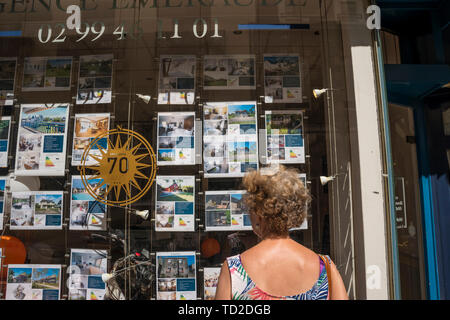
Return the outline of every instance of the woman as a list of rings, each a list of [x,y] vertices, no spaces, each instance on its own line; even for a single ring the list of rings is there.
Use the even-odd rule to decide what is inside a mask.
[[[297,171],[280,166],[279,171],[271,175],[263,175],[257,171],[250,172],[244,178],[243,183],[247,193],[245,197],[246,204],[251,216],[253,231],[261,240],[257,245],[239,255],[227,258],[222,267],[215,298],[219,300],[266,300],[279,299],[302,300],[348,299],[342,279],[336,267],[327,256],[320,256],[289,238],[289,229],[300,226],[306,217],[306,210],[310,200],[310,196],[300,179]]]

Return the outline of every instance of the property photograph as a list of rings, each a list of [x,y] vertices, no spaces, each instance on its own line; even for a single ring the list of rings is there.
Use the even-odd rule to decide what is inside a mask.
[[[71,257],[71,265],[75,266],[79,269],[79,274],[84,275],[100,275],[103,273],[107,272],[106,267],[107,269],[107,262],[106,251],[103,255],[99,253],[94,250],[88,250],[78,251],[72,250]],[[76,269],[72,269],[72,273],[74,273]]]
[[[12,198],[11,213],[11,226],[34,226],[34,196],[31,195],[27,196],[14,197],[14,194]]]
[[[32,273],[32,268],[9,268],[8,271],[8,283],[31,283]]]
[[[196,61],[195,57],[185,56],[166,56],[161,59],[161,76],[164,77],[187,78],[193,78],[195,75],[195,71]]]
[[[34,268],[32,275],[32,289],[59,289],[59,285],[60,269],[54,268]]]
[[[46,78],[50,77],[61,78],[65,78],[70,79],[71,73],[72,59],[49,59],[46,63]]]
[[[49,107],[44,106],[42,107],[23,107],[22,112],[21,127],[24,132],[49,134],[64,133],[67,113],[67,106]]]
[[[227,59],[228,65],[228,75],[241,76],[251,76],[255,74],[254,70],[255,60],[252,58],[229,58],[231,59]]]
[[[113,56],[111,55],[92,55],[88,56],[80,56],[80,78],[88,77],[92,77],[111,76],[112,72]]]
[[[40,157],[41,155],[39,151],[37,152],[32,151],[34,152],[19,153],[17,156],[17,169],[20,170],[38,170],[40,165]]]
[[[257,159],[257,142],[228,142],[228,152],[229,162],[255,162]]]
[[[195,278],[195,260],[194,256],[157,256],[158,270],[158,278]]]
[[[230,195],[228,194],[206,194],[205,197],[205,210],[217,210],[222,209],[220,210],[229,209],[230,207]]]
[[[11,121],[9,120],[0,120],[0,140],[7,140],[9,135],[9,125]]]
[[[20,152],[31,151],[29,152],[35,151],[39,152],[41,150],[42,140],[42,135],[40,134],[22,134],[19,136],[18,147],[18,151]]]
[[[176,291],[176,279],[158,279],[158,291]]]
[[[204,134],[205,136],[212,135],[216,136],[219,135],[225,135],[227,132],[227,125],[228,121],[226,120],[206,120],[208,121],[204,121]]]
[[[243,198],[244,194],[240,193],[232,193],[231,196],[231,210],[233,214],[242,214],[245,209],[245,204]]]
[[[211,174],[228,173],[228,165],[227,161],[222,158],[218,158],[214,159],[204,160],[204,166],[206,173]]]
[[[38,214],[60,214],[62,211],[63,200],[63,196],[61,195],[35,195],[35,213]]]
[[[94,115],[85,114],[76,117],[75,124],[75,136],[82,138],[90,137],[94,137],[105,134],[109,128],[109,117],[104,115]]]
[[[174,215],[158,214],[156,216],[156,227],[159,228],[173,228],[174,226]]]
[[[194,199],[194,187],[193,182],[188,182],[189,180],[192,181],[193,179],[185,180],[187,179],[168,179],[162,178],[157,180],[157,201],[181,201],[192,202]]]
[[[295,75],[299,75],[299,56],[264,56],[264,66],[265,76],[278,76]]]
[[[266,130],[268,135],[272,134],[272,129],[274,134],[302,134],[303,120],[303,113],[289,113],[288,112],[281,114],[276,113],[266,114]]]
[[[204,119],[207,120],[227,120],[228,108],[226,105],[216,106],[211,106],[207,105],[204,109]]]
[[[156,214],[168,215],[172,215],[175,214],[175,203],[173,202],[157,202],[156,207]]]
[[[205,212],[206,218],[206,226],[209,227],[227,227],[231,225],[231,215],[230,210],[216,210],[212,211],[207,211]]]
[[[175,115],[171,116],[161,115],[158,121],[158,136],[194,136],[195,115]]]
[[[255,110],[256,106],[253,104],[251,105],[232,105],[228,106],[228,118],[229,124],[252,124],[256,123]]]

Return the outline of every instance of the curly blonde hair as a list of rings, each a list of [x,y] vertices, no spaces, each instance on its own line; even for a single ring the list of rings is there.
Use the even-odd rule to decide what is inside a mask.
[[[299,173],[296,169],[288,168],[280,165],[279,171],[272,175],[264,175],[259,171],[252,171],[246,174],[243,180],[243,185],[247,192],[244,197],[245,204],[251,215],[255,215],[261,217],[264,222],[264,229],[261,237],[280,237],[288,235],[289,229],[300,226],[306,218],[307,208],[311,200],[311,196],[299,177]]]

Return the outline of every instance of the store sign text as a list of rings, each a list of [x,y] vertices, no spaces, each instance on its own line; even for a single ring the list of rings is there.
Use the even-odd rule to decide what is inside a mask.
[[[290,7],[299,7],[305,5],[306,0],[109,0],[108,2],[103,0],[80,0],[76,1],[72,0],[11,0],[0,2],[0,13],[23,13],[50,12],[55,9],[66,12],[66,7],[72,5],[79,5],[82,11],[102,10],[106,9],[111,10],[132,9],[141,8],[139,9],[166,8],[211,7],[232,7],[230,6],[246,7],[254,5],[258,5],[264,7],[275,7],[279,5]],[[105,6],[99,7],[100,2],[103,3],[107,2],[109,7],[105,8]]]
[[[66,30],[68,29],[66,25],[60,23],[55,25],[45,24],[41,25],[37,34],[38,40],[42,43],[50,43],[48,42],[58,43],[65,42],[67,37]],[[101,38],[106,33],[106,25],[102,22],[93,22],[91,25],[84,21],[79,28],[75,28],[76,32],[80,36],[75,42],[79,42],[87,38],[92,42]],[[208,24],[204,18],[198,18],[193,21],[192,28],[192,35],[195,37],[200,39],[208,36],[211,38],[223,38],[219,33],[219,23],[217,18],[212,19],[213,24],[211,32],[208,28]],[[112,34],[117,36],[116,40],[123,40],[129,37],[134,40],[140,40],[145,32],[139,23],[139,22],[128,27],[124,22],[114,28]],[[163,32],[163,20],[157,20],[157,31],[158,39],[179,39],[183,38],[182,34],[179,32],[180,27],[178,19],[173,19],[172,30],[169,35]]]

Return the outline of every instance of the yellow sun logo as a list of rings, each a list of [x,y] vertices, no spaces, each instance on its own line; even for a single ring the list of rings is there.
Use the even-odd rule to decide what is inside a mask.
[[[82,157],[81,165],[79,168],[82,182],[88,193],[98,201],[107,205],[115,205],[124,206],[132,203],[138,200],[145,195],[153,183],[156,175],[156,156],[151,146],[143,136],[136,132],[119,127],[116,129],[110,130],[103,134],[96,137],[85,150]],[[88,157],[95,160],[97,163],[87,166],[85,164]],[[90,184],[89,180],[99,179],[104,180],[100,183],[96,184]],[[106,192],[99,192],[101,188],[106,188]],[[93,172],[87,175],[87,169]]]

